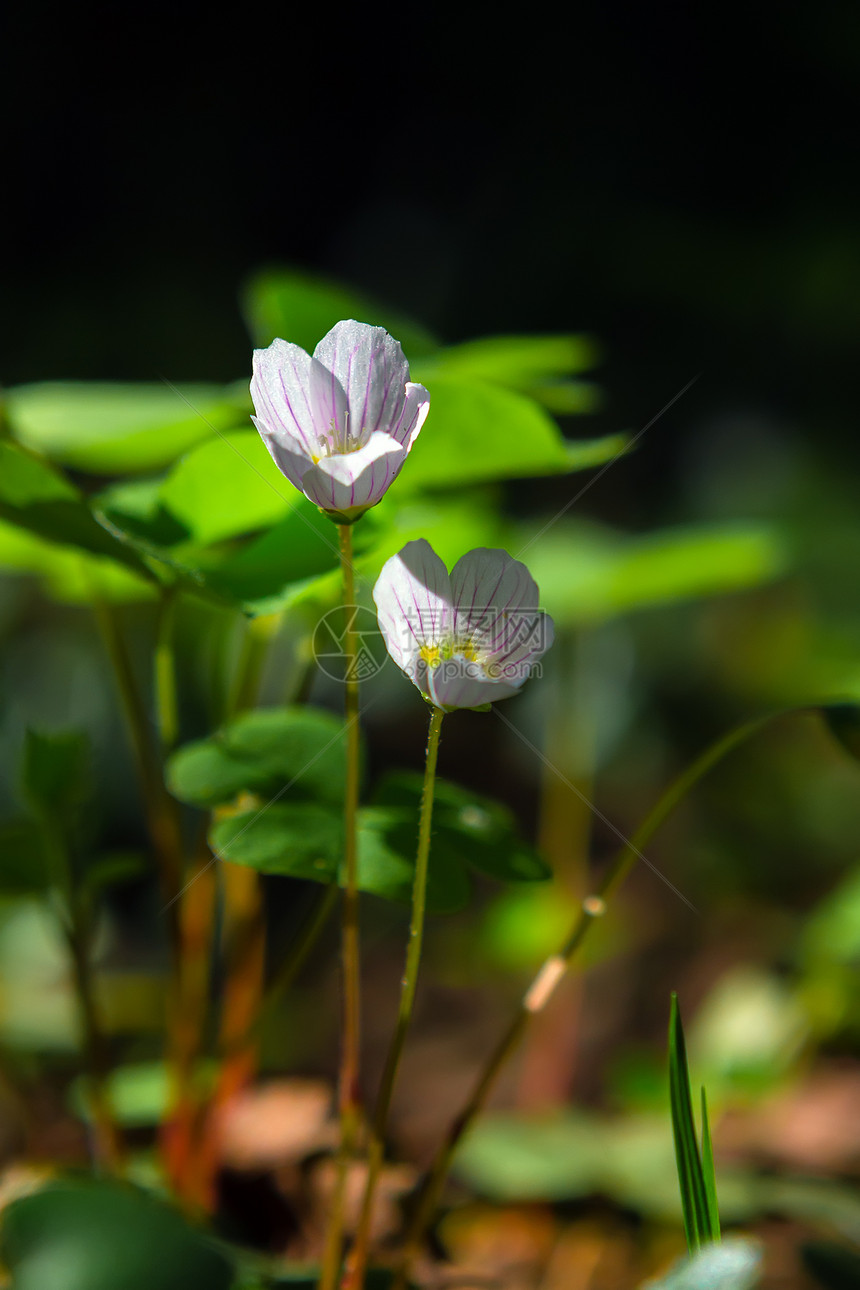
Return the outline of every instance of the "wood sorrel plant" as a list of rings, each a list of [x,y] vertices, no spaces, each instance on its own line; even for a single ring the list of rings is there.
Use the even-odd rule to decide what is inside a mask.
[[[590,443],[565,441],[536,391],[588,364],[577,337],[495,338],[448,349],[416,342],[435,401],[430,437],[406,465],[430,401],[411,375],[398,343],[382,328],[341,321],[310,354],[279,339],[255,354],[252,390],[258,434],[247,422],[246,391],[187,389],[188,425],[175,425],[178,389],[156,391],[168,404],[160,451],[99,422],[96,407],[77,417],[92,441],[39,439],[38,401],[101,398],[112,419],[119,393],[66,386],[9,392],[9,436],[0,438],[0,514],[57,577],[62,551],[88,586],[84,599],[96,607],[129,719],[152,840],[162,879],[164,925],[174,934],[178,1031],[167,1050],[176,1088],[189,1094],[162,1146],[174,1192],[190,1208],[214,1207],[221,1110],[254,1076],[260,1023],[295,976],[332,908],[342,899],[343,1016],[340,1073],[341,1143],[322,1282],[331,1289],[341,1273],[346,1165],[363,1156],[368,1167],[361,1214],[346,1267],[348,1282],[360,1284],[370,1255],[370,1221],[399,1064],[412,1017],[426,912],[463,908],[467,895],[466,866],[510,882],[548,877],[540,857],[516,834],[510,811],[435,777],[441,727],[458,708],[481,709],[518,692],[552,640],[553,623],[540,611],[536,581],[498,545],[498,524],[475,494],[462,503],[462,486],[604,464],[624,449],[618,438]],[[295,699],[307,685],[307,656],[297,663],[281,707],[257,706],[266,649],[284,621],[284,641],[307,603],[330,610],[340,565],[340,599],[349,607],[356,601],[353,527],[394,484],[393,495],[360,529],[359,570],[369,576],[387,650],[430,707],[425,776],[388,773],[360,803],[357,636],[346,613],[346,720]],[[704,772],[762,724],[753,722],[714,746],[668,792],[580,907],[568,937],[537,973],[440,1145],[415,1198],[397,1260],[405,1282],[435,1212],[454,1152],[484,1106],[500,1070],[558,985],[589,930],[661,821]],[[358,890],[412,904],[400,1002],[369,1127],[365,1129],[360,1100]],[[89,906],[69,907],[79,919],[72,950],[84,1023],[95,1153],[101,1166],[121,1172],[135,1156],[124,1150],[112,1079],[124,1043],[99,1014]],[[214,604],[232,634],[240,610],[251,620],[239,658],[208,692],[220,728],[207,738],[181,743],[187,718],[188,618]],[[264,945],[260,873],[323,884],[262,999]],[[74,839],[60,838],[73,864],[57,863],[57,822],[48,816],[48,797],[31,795],[53,893],[95,881]],[[535,550],[535,571],[560,627],[571,630],[580,606],[568,575],[573,530],[553,529],[560,577],[541,562],[548,543]],[[725,588],[749,585],[734,531],[728,541],[706,533],[702,573],[683,573],[698,595],[711,590],[715,559]],[[137,676],[145,651],[129,649],[125,598],[157,604],[152,687]],[[212,814],[207,850],[199,817],[197,842],[179,803]],[[449,572],[420,532],[464,555]],[[154,394],[142,387],[121,395],[142,416]],[[266,580],[245,553],[263,547],[275,575]],[[213,1082],[203,1056],[217,1031],[220,1067]],[[64,464],[94,478],[81,490],[61,471]],[[646,599],[639,552],[631,575]],[[266,324],[262,345],[286,326]],[[762,570],[761,539],[755,538],[755,569]],[[671,563],[674,548],[646,555]],[[221,1283],[189,1274],[186,1284]],[[123,470],[133,477],[103,486]],[[606,597],[618,587],[601,578]]]
[[[429,396],[423,386],[410,382],[409,366],[398,343],[384,329],[349,320],[337,324],[318,344],[313,355],[278,338],[266,350],[255,350],[251,394],[257,414],[253,419],[279,470],[338,526],[344,612],[345,706],[347,741],[347,775],[344,808],[344,895],[342,928],[343,1018],[340,1084],[341,1144],[338,1177],[321,1284],[331,1290],[340,1262],[346,1170],[357,1140],[360,1109],[360,960],[358,914],[358,878],[359,708],[357,643],[353,623],[355,587],[351,525],[380,501],[402,467],[429,411]]]

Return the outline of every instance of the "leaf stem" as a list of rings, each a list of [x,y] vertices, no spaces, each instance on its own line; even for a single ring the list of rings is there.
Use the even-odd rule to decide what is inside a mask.
[[[343,1285],[351,1290],[360,1290],[364,1283],[369,1247],[374,1195],[384,1158],[385,1135],[398,1068],[412,1018],[422,949],[436,772],[443,710],[433,706],[427,745],[409,933],[397,1021],[388,1051],[377,1098],[369,1146],[368,1172],[356,1237]]]
[[[88,1077],[93,1133],[93,1152],[96,1164],[111,1174],[118,1174],[121,1170],[124,1158],[123,1142],[110,1103],[107,1088],[109,1064],[105,1041],[98,1014],[91,964],[91,937],[88,920],[84,919],[79,900],[72,900],[72,922],[66,929],[66,936],[71,958],[81,1018],[83,1041]]]
[[[338,524],[343,603],[345,619],[343,641],[345,672],[345,717],[347,764],[344,810],[344,856],[341,945],[342,989],[341,1055],[339,1082],[340,1145],[334,1194],[328,1223],[319,1290],[334,1290],[341,1266],[347,1169],[355,1149],[360,1117],[360,966],[357,832],[360,743],[357,638],[354,625],[355,593],[351,524]]]
[[[183,849],[178,812],[164,785],[160,754],[154,740],[149,715],[135,673],[115,608],[93,592],[92,604],[104,646],[113,671],[137,768],[149,832],[157,859],[162,898],[172,908],[181,887]],[[176,912],[170,916],[175,947],[176,936]]]
[[[595,893],[585,899],[568,937],[558,952],[544,962],[523,996],[515,1014],[482,1070],[463,1109],[451,1125],[420,1185],[412,1218],[407,1230],[400,1262],[391,1290],[405,1290],[412,1268],[437,1205],[454,1156],[461,1141],[484,1106],[501,1070],[517,1047],[532,1018],[543,1010],[586,938],[593,923],[606,912],[608,901],[633,868],[642,850],[680,802],[708,771],[728,754],[771,722],[789,713],[807,710],[804,705],[762,715],[736,727],[710,745],[668,788],[631,838],[620,848]]]

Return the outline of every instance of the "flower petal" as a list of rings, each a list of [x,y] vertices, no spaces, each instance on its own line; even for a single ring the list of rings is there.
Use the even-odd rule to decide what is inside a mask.
[[[386,562],[374,587],[373,596],[377,607],[379,624],[389,653],[401,669],[427,694],[426,685],[419,685],[418,675],[422,646],[438,646],[450,632],[452,612],[450,578],[444,565],[425,539],[418,539],[407,544],[401,551]]]
[[[313,358],[331,372],[346,393],[349,409],[349,432],[352,437],[365,439],[378,430],[391,434],[401,425],[406,401],[406,386],[409,381],[409,365],[398,342],[385,329],[352,320],[338,322],[318,344]]]
[[[338,454],[323,458],[305,475],[301,487],[314,503],[326,510],[348,515],[352,512],[359,513],[378,502],[405,461],[408,451],[387,434],[377,433],[360,449],[352,453]]]
[[[405,399],[400,419],[397,425],[390,428],[389,433],[410,450],[429,412],[430,396],[427,390],[420,384],[409,382],[405,387]]]
[[[346,394],[338,381],[327,368],[296,345],[276,338],[268,348],[254,351],[251,394],[258,417],[272,437],[292,452],[303,451],[309,456],[319,455],[321,441],[330,435],[332,425],[342,426],[347,408]]]
[[[452,571],[451,578],[455,610],[455,627],[458,637],[466,639],[480,638],[483,649],[494,654],[509,638],[511,629],[517,630],[516,618],[537,610],[539,597],[537,585],[525,566],[501,549],[478,548],[469,552],[459,560]]]
[[[442,661],[436,668],[426,668],[422,661],[419,672],[419,677],[431,700],[436,706],[448,709],[475,708],[515,695],[526,678],[514,683],[491,679],[482,674],[481,665],[458,658]]]
[[[312,465],[311,460],[300,443],[284,434],[276,435],[270,431],[266,424],[257,417],[250,417],[280,472],[298,489],[304,492],[303,477]]]

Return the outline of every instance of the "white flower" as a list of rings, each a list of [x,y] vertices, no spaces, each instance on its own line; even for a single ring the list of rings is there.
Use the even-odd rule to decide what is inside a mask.
[[[517,693],[540,658],[553,642],[553,621],[538,608],[539,590],[525,566],[500,549],[478,548],[461,557],[450,574],[424,538],[410,543],[385,563],[373,591],[380,628],[392,658],[432,704],[446,710],[481,707]]]
[[[398,343],[382,328],[350,320],[339,322],[318,344],[312,357],[298,346],[276,338],[268,348],[254,351],[251,394],[257,416],[252,418],[278,468],[309,499],[338,522],[351,522],[379,501],[401,469],[429,410],[429,395],[422,385],[409,382],[409,366]]]

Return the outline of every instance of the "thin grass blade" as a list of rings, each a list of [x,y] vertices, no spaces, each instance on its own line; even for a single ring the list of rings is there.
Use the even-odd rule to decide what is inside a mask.
[[[712,1237],[707,1194],[693,1115],[689,1075],[683,1030],[676,996],[673,992],[671,1001],[669,1042],[670,1105],[686,1240],[690,1252],[695,1253]]]
[[[701,1152],[702,1170],[708,1210],[708,1240],[715,1242],[720,1241],[721,1235],[716,1183],[716,1177],[706,1093],[702,1086],[701,1096],[702,1147]]]

